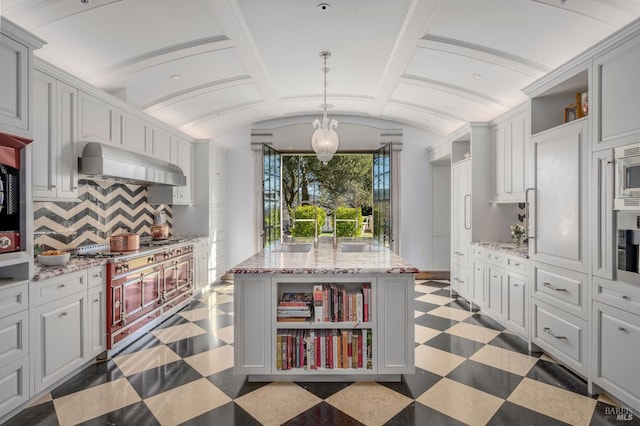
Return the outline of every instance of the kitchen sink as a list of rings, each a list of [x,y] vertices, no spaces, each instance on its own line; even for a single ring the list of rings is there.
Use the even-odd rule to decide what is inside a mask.
[[[286,243],[288,244],[283,244],[277,247],[272,251],[276,252],[300,252],[305,253],[310,251],[313,243]]]
[[[340,245],[340,251],[345,252],[370,252],[375,251],[370,243],[343,243],[341,244]]]

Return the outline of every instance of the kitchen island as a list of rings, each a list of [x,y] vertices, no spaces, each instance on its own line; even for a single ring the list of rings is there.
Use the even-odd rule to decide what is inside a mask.
[[[366,244],[344,244],[334,248],[332,241],[321,241],[316,248],[311,244],[287,244],[257,253],[230,270],[234,275],[234,325],[235,373],[249,375],[249,380],[323,381],[368,380],[400,381],[400,374],[414,374],[414,310],[413,305],[414,275],[418,270],[388,249]],[[307,317],[287,318],[283,311],[297,302],[305,309],[307,304],[312,305]]]

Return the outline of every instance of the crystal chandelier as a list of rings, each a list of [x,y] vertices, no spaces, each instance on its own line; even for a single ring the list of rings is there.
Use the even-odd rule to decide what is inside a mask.
[[[338,135],[335,131],[339,123],[334,119],[329,120],[327,116],[327,105],[326,94],[327,80],[326,75],[329,70],[326,65],[327,59],[332,54],[328,51],[324,51],[319,54],[324,60],[323,74],[324,72],[324,97],[323,108],[324,112],[322,122],[318,119],[313,121],[313,127],[316,129],[312,137],[312,147],[318,158],[325,165],[330,161],[337,150],[339,143]]]

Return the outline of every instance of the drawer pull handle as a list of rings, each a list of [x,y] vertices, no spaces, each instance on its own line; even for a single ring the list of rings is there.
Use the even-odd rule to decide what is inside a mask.
[[[567,337],[565,336],[557,336],[552,333],[550,328],[546,327],[542,329],[544,330],[543,331],[555,338],[558,339],[567,339]]]
[[[64,288],[67,286],[65,284],[61,284],[57,287],[60,288]]]
[[[513,265],[516,266],[520,266],[520,264],[519,263],[515,263],[514,261]]]
[[[519,287],[519,284],[513,284],[514,287]]]
[[[99,302],[99,299],[94,299],[93,302],[95,303]]]
[[[69,314],[66,312],[63,312],[59,315],[62,316],[60,317],[65,316]]]
[[[497,275],[493,275],[493,278],[498,278],[498,276]]]
[[[568,289],[562,288],[554,288],[550,283],[546,282],[543,284],[545,288],[546,287],[555,291],[566,292],[567,290]]]
[[[623,295],[620,297],[624,300],[628,300],[631,298],[627,297],[629,296]]]
[[[617,327],[619,331],[627,332],[625,331],[627,331],[626,328],[619,326]]]
[[[100,278],[102,275],[102,273],[96,273],[98,274],[94,274],[93,277],[94,278]]]

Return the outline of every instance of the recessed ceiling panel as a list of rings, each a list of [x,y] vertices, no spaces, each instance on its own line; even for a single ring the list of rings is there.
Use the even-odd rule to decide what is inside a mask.
[[[432,82],[441,82],[452,87],[469,91],[470,97],[475,94],[484,95],[489,105],[497,102],[504,106],[511,107],[525,101],[524,95],[520,92],[521,88],[533,82],[532,78],[506,68],[490,63],[460,55],[423,48],[418,48],[407,69],[406,74],[419,77]]]
[[[232,87],[216,90],[183,100],[152,112],[153,115],[171,125],[179,127],[190,122],[199,120],[204,118],[210,114],[221,114],[228,110],[235,108],[241,108],[245,105],[260,102],[262,98],[254,84],[246,84]]]
[[[271,1],[237,0],[239,6],[263,61],[277,97],[290,97],[311,91],[317,92],[322,90],[322,59],[318,56],[321,51],[328,50],[333,53],[327,64],[331,70],[328,74],[328,92],[361,95],[374,95],[380,81],[411,2],[407,0],[356,0],[331,2],[331,8],[325,12],[318,11],[317,2],[278,0]]]
[[[238,58],[234,49],[230,49],[216,50],[163,63],[113,80],[105,89],[127,88],[128,101],[142,107],[148,107],[159,101],[170,101],[167,97],[183,93],[193,89],[209,85],[213,88],[216,83],[221,84],[225,82],[243,77],[247,78],[245,69]]]
[[[36,51],[38,56],[78,76],[84,77],[122,62],[129,61],[145,54],[190,41],[221,34],[221,30],[212,13],[206,0],[136,0],[118,2],[86,11],[52,23],[38,29],[36,34],[48,42],[43,49]]]
[[[615,31],[614,27],[564,9],[529,0],[446,0],[429,28],[428,33],[489,47],[523,57],[552,68],[558,66],[580,52],[588,48],[607,35]]]

